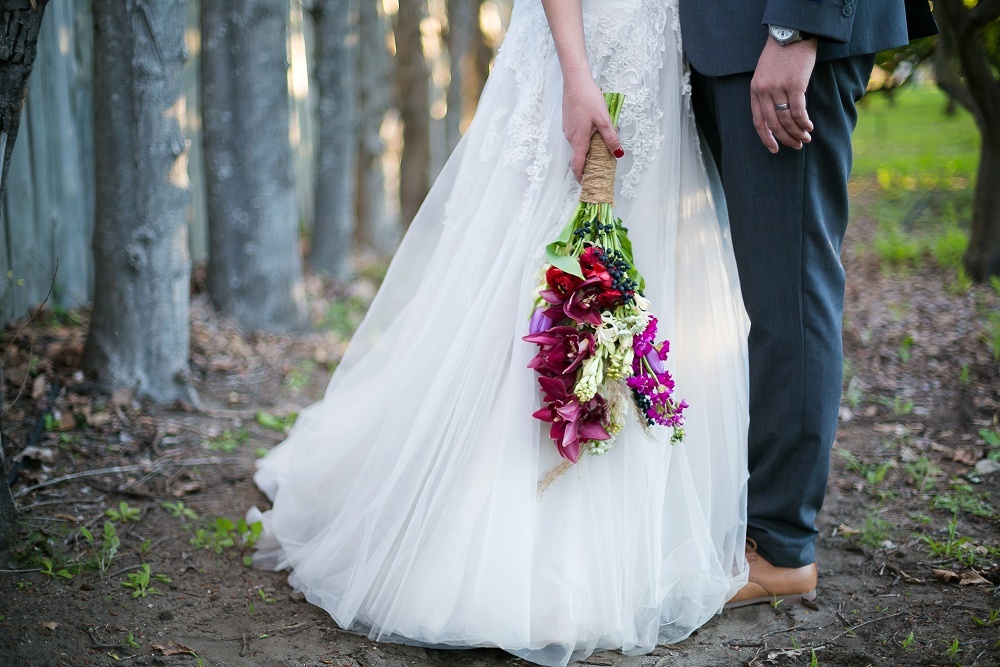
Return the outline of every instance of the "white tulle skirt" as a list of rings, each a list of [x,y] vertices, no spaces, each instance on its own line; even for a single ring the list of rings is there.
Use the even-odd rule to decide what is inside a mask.
[[[672,342],[668,366],[677,380],[677,395],[689,403],[685,442],[671,447],[668,432],[647,436],[637,422],[625,428],[610,454],[585,457],[538,497],[538,484],[561,462],[543,424],[530,416],[541,402],[534,372],[526,367],[535,347],[523,341],[544,246],[556,237],[575,204],[578,188],[568,169],[570,150],[561,133],[561,74],[537,0],[518,3],[508,35],[482,97],[477,116],[436,182],[401,244],[380,291],[330,382],[325,398],[303,411],[288,439],[259,461],[255,481],[273,502],[272,510],[249,513],[266,527],[254,560],[260,568],[291,568],[290,583],[344,628],[366,633],[373,639],[438,647],[498,647],[542,665],[563,665],[606,647],[636,654],[683,639],[717,612],[746,580],[745,535],[747,396],[746,321],[725,222],[698,146],[670,2],[610,1],[621,31],[656,30],[660,40],[640,54],[638,79],[614,57],[629,47],[604,20],[601,2],[586,2],[588,45],[597,82],[628,95],[620,129],[628,155],[620,163],[618,214],[627,224],[661,330]]]

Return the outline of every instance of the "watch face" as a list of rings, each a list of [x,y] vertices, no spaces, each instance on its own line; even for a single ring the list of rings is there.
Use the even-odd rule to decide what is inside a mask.
[[[788,28],[775,26],[771,28],[771,35],[779,42],[790,40],[794,35],[795,30]]]

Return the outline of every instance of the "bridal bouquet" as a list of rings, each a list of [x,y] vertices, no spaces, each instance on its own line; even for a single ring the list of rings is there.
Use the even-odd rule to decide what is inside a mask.
[[[650,303],[641,295],[646,283],[634,265],[628,230],[612,212],[615,161],[600,136],[595,134],[588,154],[579,206],[555,242],[548,245],[536,292],[536,300],[525,341],[537,345],[538,351],[528,366],[537,371],[544,404],[532,416],[551,424],[550,435],[562,457],[575,464],[582,452],[601,454],[610,451],[630,412],[634,411],[646,428],[659,425],[673,428],[671,443],[682,441],[685,403],[674,398],[674,382],[664,365],[670,347],[667,340],[656,343],[657,318],[649,312]],[[624,96],[610,92],[605,96],[613,122],[617,123]]]

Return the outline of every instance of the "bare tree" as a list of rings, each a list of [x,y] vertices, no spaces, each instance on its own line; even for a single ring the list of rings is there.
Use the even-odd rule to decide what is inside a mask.
[[[357,181],[356,158],[358,145],[349,138],[356,136],[358,127],[357,104],[358,91],[357,64],[358,32],[358,0],[315,0],[312,10],[316,35],[315,58],[315,76],[318,92],[318,133],[314,220],[308,264],[316,271],[336,279],[348,279],[352,271],[351,257],[356,220],[355,196]]]
[[[1000,275],[1000,0],[980,0],[971,3],[965,0],[939,0],[935,5],[934,13],[940,27],[936,65],[938,84],[951,98],[969,109],[976,121],[981,134],[981,149],[974,203],[970,243],[964,259],[965,268],[973,278],[982,279],[990,275]]]
[[[209,231],[208,290],[217,311],[233,317],[245,330],[281,332],[303,329],[307,326],[301,259],[298,244],[298,217],[293,183],[289,126],[286,41],[288,32],[289,4],[287,0],[201,0],[203,138]]]
[[[400,168],[400,206],[402,223],[408,227],[429,190],[430,148],[429,72],[423,50],[420,28],[421,23],[427,15],[426,0],[399,0],[394,29],[396,47],[395,62],[396,103],[404,127],[403,136],[403,149]]]
[[[482,0],[447,0],[448,21],[447,44],[448,45],[451,77],[447,93],[446,135],[449,153],[457,145],[463,130],[462,124],[473,114],[487,76],[492,50],[487,43],[480,26],[480,15]]]
[[[188,371],[190,258],[188,254],[186,217],[190,194],[187,172],[187,142],[183,132],[185,108],[182,75],[187,54],[185,46],[186,0],[163,0],[151,4],[137,0],[94,0],[94,120],[96,191],[96,222],[93,246],[96,266],[94,305],[82,363],[108,387],[132,389],[159,402],[178,400],[197,402]]]
[[[392,104],[390,78],[391,61],[387,47],[388,21],[381,9],[381,3],[362,0],[359,7],[358,104],[359,108],[358,125],[357,232],[356,237],[358,242],[383,254],[390,254],[398,243],[399,227],[387,214],[385,203],[385,178],[382,161],[386,146],[380,134],[385,117]]]
[[[0,0],[0,159],[2,163],[0,170],[0,205],[4,198],[11,157],[17,136],[29,78],[37,51],[37,39],[48,0]],[[3,431],[0,427],[0,551],[6,549],[12,541],[16,509],[10,489],[5,460]],[[0,417],[4,411],[2,362],[0,363]]]

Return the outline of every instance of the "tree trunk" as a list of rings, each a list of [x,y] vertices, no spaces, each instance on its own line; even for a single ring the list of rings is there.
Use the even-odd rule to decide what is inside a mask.
[[[2,203],[4,198],[11,157],[17,136],[29,78],[37,51],[37,40],[47,0],[0,0],[0,161],[0,214],[3,210]],[[10,490],[4,450],[3,428],[0,423],[0,552],[4,551],[13,541],[16,507]],[[3,411],[3,381],[2,364],[0,364],[0,416]]]
[[[449,154],[453,151],[461,137],[465,115],[465,88],[468,75],[474,73],[476,50],[475,39],[480,38],[479,23],[479,0],[448,0],[447,5],[448,28],[447,41],[449,56],[450,80],[447,92],[447,113],[445,118],[447,149]]]
[[[188,371],[190,258],[188,254],[186,217],[190,194],[187,172],[187,143],[183,133],[185,106],[182,73],[187,54],[184,39],[186,20],[186,0],[161,0],[151,4],[140,0],[94,0],[94,115],[96,194],[96,223],[93,246],[95,259],[95,297],[83,363],[107,388],[129,388],[158,402],[180,401],[197,402]]]
[[[314,220],[309,258],[309,264],[315,271],[339,280],[347,280],[352,272],[351,262],[356,212],[355,197],[357,181],[357,144],[349,138],[357,136],[358,127],[357,110],[358,85],[357,72],[358,25],[358,0],[316,0],[313,11],[316,38],[315,53],[315,75],[318,99],[318,133]]]
[[[966,270],[971,277],[977,280],[983,280],[992,275],[1000,275],[1000,137],[996,133],[992,138],[983,137],[974,201],[970,240],[968,249],[963,259]]]
[[[403,225],[408,226],[429,191],[430,148],[429,73],[422,46],[420,24],[427,14],[425,0],[399,0],[394,30],[396,46],[395,62],[396,102],[404,126],[403,135],[403,148],[400,167],[400,214]]]
[[[977,122],[982,139],[980,160],[974,202],[970,243],[963,260],[967,271],[973,279],[982,280],[991,275],[1000,275],[1000,78],[994,66],[998,47],[994,42],[1000,20],[1000,2],[980,2],[970,8],[961,0],[941,0],[935,4],[935,12],[941,34],[938,42],[937,69],[939,86],[955,100],[970,110]]]
[[[307,321],[298,237],[297,208],[293,183],[289,126],[286,42],[290,9],[287,0],[201,0],[203,140],[209,229],[208,292],[218,312],[230,316],[246,330],[283,332],[306,329]]]
[[[2,158],[2,172],[0,176],[0,203],[4,198],[11,157],[18,132],[21,114],[27,92],[27,85],[37,51],[37,40],[47,0],[0,0],[0,154]]]
[[[382,163],[385,147],[380,131],[391,104],[390,85],[390,62],[387,46],[388,22],[381,9],[381,3],[361,0],[359,7],[359,70],[358,93],[359,113],[358,132],[357,233],[356,238],[359,243],[387,256],[393,252],[399,240],[399,227],[386,211],[385,176]]]

